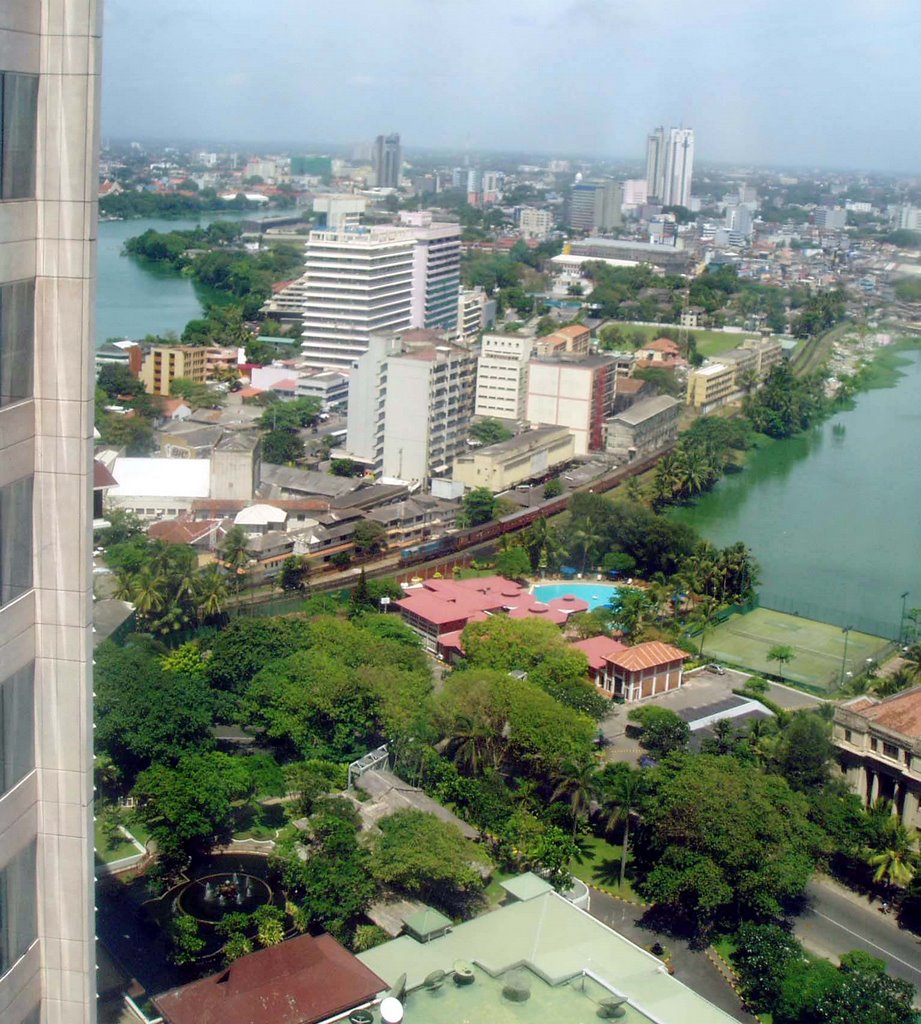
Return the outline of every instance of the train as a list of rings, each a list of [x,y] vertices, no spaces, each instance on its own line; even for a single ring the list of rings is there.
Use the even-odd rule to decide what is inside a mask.
[[[674,445],[669,445],[644,458],[632,462],[605,477],[594,481],[568,494],[549,499],[532,508],[528,508],[478,526],[447,535],[443,537],[404,548],[400,557],[400,567],[406,567],[441,558],[477,546],[527,527],[538,519],[556,515],[566,510],[574,493],[589,491],[596,493],[603,493],[650,469]]]

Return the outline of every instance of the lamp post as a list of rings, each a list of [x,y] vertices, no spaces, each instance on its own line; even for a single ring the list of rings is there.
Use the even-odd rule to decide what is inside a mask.
[[[839,683],[839,687],[843,687],[844,683],[844,676],[846,667],[847,649],[848,645],[849,633],[853,627],[849,625],[843,628],[842,631],[844,634],[844,644],[841,668]]]
[[[898,641],[900,644],[904,642],[904,623],[906,612],[906,600],[910,593],[907,591],[900,595],[901,603],[900,625],[899,628]]]

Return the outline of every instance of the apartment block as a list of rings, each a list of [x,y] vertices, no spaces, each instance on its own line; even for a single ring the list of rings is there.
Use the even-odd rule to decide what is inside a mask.
[[[551,211],[547,210],[525,207],[519,212],[519,228],[522,238],[542,240],[546,239],[553,229],[554,220]]]
[[[579,183],[573,186],[571,191],[569,224],[572,228],[585,231],[607,231],[620,226],[623,222],[622,210],[623,200],[623,187],[613,179],[601,179]]]
[[[411,301],[411,326],[438,329],[454,329],[457,324],[458,313],[457,300],[460,287],[461,226],[457,223],[436,223],[430,211],[408,211],[401,214],[401,223],[412,230],[415,240],[413,255],[413,277]]]
[[[90,1024],[95,1020],[94,901],[93,897],[92,586],[94,295],[101,11],[92,0],[6,0],[0,9],[0,90],[3,126],[0,135],[0,751],[0,1020],[19,1023]]]
[[[207,376],[208,350],[202,347],[188,346],[154,346],[145,354],[140,373],[140,379],[148,394],[169,396],[172,383],[177,378],[188,379],[199,384],[204,383]]]
[[[477,352],[446,341],[444,334],[428,330],[413,330],[397,335],[372,337],[368,351],[356,362],[350,382],[346,448],[350,454],[369,463],[379,475],[406,481],[427,490],[433,477],[449,475],[455,456],[464,450],[474,408]]]
[[[459,293],[457,303],[457,319],[455,331],[456,338],[461,342],[475,340],[480,333],[493,325],[496,317],[496,301],[488,297],[482,286],[469,289],[462,289]]]
[[[529,365],[526,406],[526,420],[534,425],[554,425],[567,427],[574,435],[576,456],[604,449],[604,421],[612,413],[616,378],[616,361],[606,356],[592,355],[578,359],[556,358],[532,359]]]
[[[526,407],[528,364],[532,354],[534,338],[519,334],[487,334],[482,337],[481,349],[477,367],[475,412],[477,416],[507,420],[517,424],[524,419]]]

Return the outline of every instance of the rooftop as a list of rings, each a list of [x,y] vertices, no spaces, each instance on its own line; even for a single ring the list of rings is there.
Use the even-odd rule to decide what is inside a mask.
[[[640,400],[632,405],[627,409],[614,415],[611,419],[630,425],[637,425],[654,416],[669,409],[677,408],[680,403],[672,396],[660,395]]]
[[[619,653],[628,649],[626,645],[610,637],[604,636],[597,636],[571,643],[570,646],[583,652],[587,657],[590,669],[598,671],[604,668],[605,660]]]
[[[220,973],[175,989],[155,998],[155,1005],[169,1024],[225,1024],[232,1021],[241,1024],[314,1024],[369,1002],[388,986],[372,970],[347,951],[327,933],[316,937],[304,935],[240,958]]]
[[[916,686],[909,690],[878,701],[872,698],[862,697],[855,701],[842,705],[842,707],[863,717],[888,730],[913,739],[921,739],[921,686]]]
[[[639,671],[645,669],[652,668],[679,660],[683,661],[691,657],[687,652],[676,647],[656,641],[645,642],[605,657],[606,661],[628,671]]]
[[[111,470],[118,483],[109,490],[110,498],[131,497],[163,498],[168,497],[197,498],[207,498],[210,493],[210,459],[176,459],[119,457]]]

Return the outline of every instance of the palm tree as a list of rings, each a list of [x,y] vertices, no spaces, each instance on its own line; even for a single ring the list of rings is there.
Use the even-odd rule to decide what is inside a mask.
[[[477,720],[472,716],[462,714],[455,720],[447,744],[448,755],[459,765],[469,770],[472,775],[478,775],[485,760],[494,768],[498,767],[499,753],[495,738],[496,732],[486,724]]]
[[[558,783],[551,797],[551,802],[565,797],[571,809],[573,827],[573,839],[576,837],[580,820],[589,808],[597,792],[597,770],[594,760],[586,760],[576,763],[566,763],[557,774]]]
[[[728,754],[732,751],[734,743],[734,730],[731,722],[726,719],[721,719],[714,724],[713,729],[715,740],[715,752],[719,755],[724,755]]]
[[[602,536],[590,518],[586,518],[570,534],[571,543],[574,549],[580,551],[582,556],[581,565],[581,571],[584,576],[590,554],[602,540]]]
[[[872,683],[873,692],[880,697],[888,697],[907,689],[914,683],[911,672],[904,667],[898,669],[889,675]]]
[[[606,826],[609,830],[619,822],[623,822],[622,850],[619,879],[621,890],[624,886],[626,865],[629,851],[631,814],[641,799],[645,786],[645,780],[641,771],[631,769],[616,776],[613,782],[604,792],[604,806],[608,814]]]
[[[778,733],[776,725],[773,719],[757,717],[751,720],[744,736],[745,741],[753,752],[757,760],[762,764],[771,759],[778,741]]]
[[[777,661],[779,668],[779,676],[782,683],[783,679],[783,672],[785,664],[793,660],[796,656],[794,649],[787,645],[773,645],[766,654],[767,661]]]
[[[132,574],[124,570],[119,570],[115,575],[115,589],[113,595],[115,599],[129,602],[133,601],[134,593],[134,578]]]
[[[220,548],[220,554],[223,562],[234,576],[236,585],[237,603],[239,607],[239,594],[242,583],[242,578],[246,571],[246,566],[252,556],[247,543],[249,539],[241,527],[235,526],[228,531]]]
[[[887,824],[884,838],[885,848],[868,857],[868,863],[875,868],[874,882],[883,882],[892,887],[906,887],[912,880],[916,874],[918,859],[917,851],[919,834],[917,829],[907,829],[897,818],[892,818]]]
[[[211,565],[196,576],[195,600],[199,615],[205,619],[215,617],[221,614],[227,594],[227,584],[217,565]]]
[[[704,596],[695,609],[691,620],[692,624],[700,627],[700,638],[698,652],[698,656],[702,656],[706,633],[714,614],[719,607],[719,603],[714,596]]]
[[[147,619],[164,608],[166,598],[164,578],[158,574],[149,566],[144,566],[132,579],[133,602],[139,617]]]
[[[921,679],[921,643],[914,643],[902,655],[902,659],[906,663],[906,667],[915,679]]]

